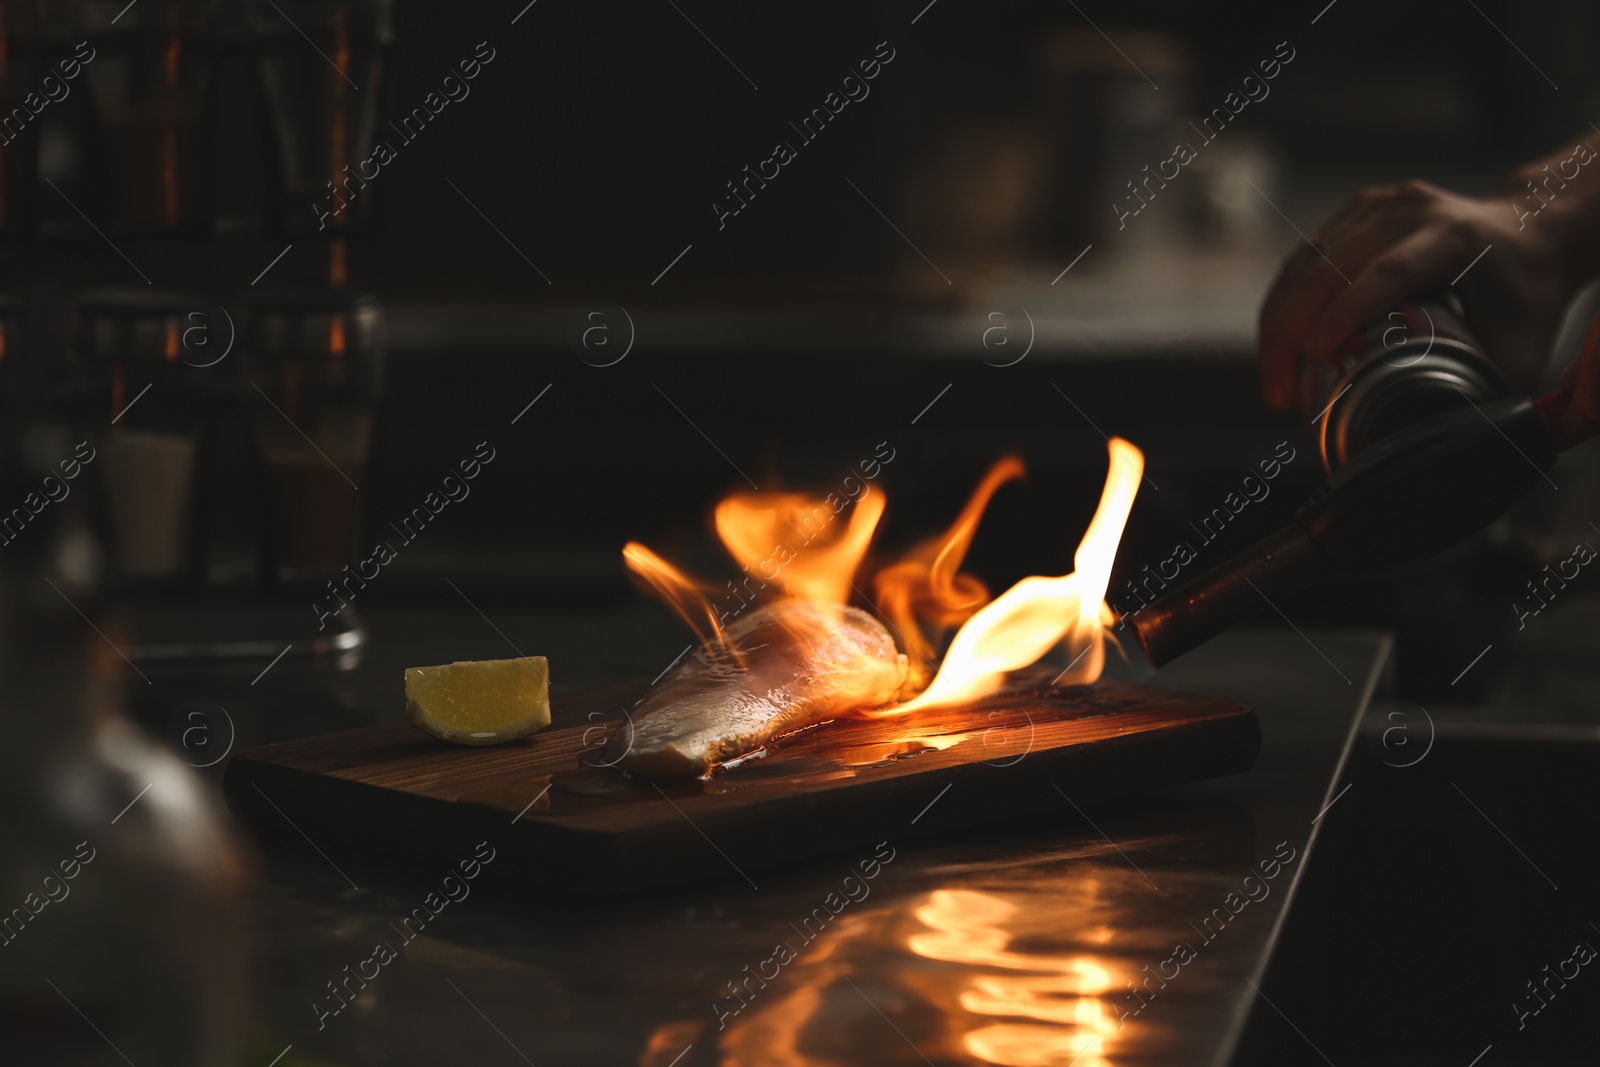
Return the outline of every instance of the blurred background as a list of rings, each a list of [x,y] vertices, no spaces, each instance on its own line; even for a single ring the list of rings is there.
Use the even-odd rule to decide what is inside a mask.
[[[1258,400],[1253,358],[1255,311],[1280,256],[1356,187],[1418,176],[1470,194],[1490,191],[1509,168],[1587,130],[1598,15],[1585,4],[1412,4],[1400,12],[1353,0],[1290,22],[1274,6],[1002,4],[978,18],[943,5],[817,6],[796,17],[754,17],[733,6],[502,5],[471,12],[416,2],[139,3],[4,4],[3,79],[10,112],[0,219],[6,395],[21,420],[112,445],[80,493],[109,551],[111,588],[154,602],[282,601],[295,623],[327,624],[308,596],[394,531],[398,557],[360,594],[361,608],[461,597],[580,610],[632,600],[617,550],[632,537],[715,572],[705,520],[713,500],[734,487],[828,487],[881,446],[891,452],[886,556],[947,519],[989,462],[1013,449],[1030,463],[1031,481],[1001,494],[974,547],[975,568],[995,585],[1060,566],[1098,496],[1105,433],[1123,434],[1147,451],[1151,479],[1135,510],[1113,590],[1156,560],[1280,443],[1295,453],[1275,491],[1203,550],[1209,563],[1278,525],[1321,475],[1303,419],[1271,416]],[[1437,697],[1439,676],[1509,620],[1504,581],[1560,522],[1541,511],[1521,536],[1509,525],[1400,590],[1382,582],[1305,606],[1306,612],[1428,631],[1428,644],[1401,658],[1409,690]],[[497,458],[421,535],[399,525],[483,441]],[[1179,141],[1195,153],[1180,171],[1169,161]]]
[[[556,662],[556,691],[658,673],[689,638],[629,584],[619,549],[636,538],[719,585],[735,575],[708,531],[710,507],[732,489],[832,489],[875,456],[890,508],[874,554],[887,559],[951,519],[986,467],[1009,451],[1026,459],[1030,479],[998,494],[968,559],[994,590],[1030,573],[1063,573],[1099,494],[1109,433],[1143,448],[1149,473],[1124,540],[1111,593],[1162,558],[1266,459],[1289,457],[1271,488],[1199,554],[1205,567],[1281,525],[1324,475],[1306,419],[1267,411],[1255,377],[1255,313],[1279,259],[1357,187],[1420,177],[1470,195],[1490,192],[1513,166],[1590,133],[1600,110],[1600,10],[1581,2],[1260,3],[823,3],[762,9],[726,2],[322,0],[0,0],[0,378],[10,466],[0,512],[19,665],[61,653],[83,613],[102,627],[104,670],[126,682],[130,721],[188,753],[186,710],[227,708],[229,748],[401,717],[401,667],[532,649]],[[1576,592],[1528,638],[1507,606],[1528,577],[1585,538],[1597,476],[1581,455],[1491,532],[1409,573],[1279,604],[1294,622],[1388,628],[1398,636],[1396,696],[1481,721],[1533,705],[1555,725],[1592,725],[1585,655],[1600,632],[1600,611]],[[1149,180],[1183,141],[1195,155],[1173,178]],[[37,684],[65,707],[93,702]]]

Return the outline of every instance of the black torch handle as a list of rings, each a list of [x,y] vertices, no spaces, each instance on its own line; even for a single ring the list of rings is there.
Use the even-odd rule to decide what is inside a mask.
[[[1298,511],[1293,522],[1267,539],[1147,605],[1129,619],[1151,664],[1163,665],[1247,617],[1320,580],[1381,572],[1429,558],[1492,523],[1546,475],[1558,452],[1557,444],[1534,402],[1527,397],[1468,407],[1430,420],[1371,445],[1331,476]]]
[[[1328,571],[1328,560],[1299,525],[1292,523],[1254,545],[1141,608],[1128,619],[1149,662],[1158,667],[1214,637],[1241,620],[1323,578]]]

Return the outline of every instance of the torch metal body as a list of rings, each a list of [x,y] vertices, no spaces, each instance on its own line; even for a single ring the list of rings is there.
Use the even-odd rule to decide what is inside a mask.
[[[1525,397],[1477,405],[1463,396],[1458,410],[1438,416],[1372,444],[1340,466],[1298,511],[1293,522],[1268,538],[1149,604],[1128,619],[1150,663],[1159,667],[1282,597],[1322,580],[1382,572],[1428,558],[1491,524],[1540,480],[1558,456],[1557,444],[1532,400]]]
[[[1462,305],[1454,292],[1445,289],[1402,304],[1375,318],[1336,353],[1331,363],[1306,363],[1305,374],[1314,380],[1306,396],[1304,414],[1316,424],[1316,443],[1325,469],[1330,475],[1375,443],[1437,415],[1459,409],[1463,399],[1480,405],[1514,395],[1466,325]]]

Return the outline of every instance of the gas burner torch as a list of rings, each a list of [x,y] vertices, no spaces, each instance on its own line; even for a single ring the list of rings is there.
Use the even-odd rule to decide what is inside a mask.
[[[1540,398],[1514,397],[1462,323],[1459,303],[1448,293],[1405,305],[1376,320],[1347,346],[1312,396],[1327,402],[1318,419],[1320,453],[1329,476],[1285,526],[1246,550],[1149,603],[1128,619],[1151,665],[1162,666],[1279,599],[1324,581],[1383,573],[1433,556],[1493,523],[1548,474],[1559,453],[1600,429],[1592,426],[1574,434],[1564,416],[1572,394],[1559,390]],[[1590,323],[1582,348],[1586,357],[1600,347],[1600,317]]]

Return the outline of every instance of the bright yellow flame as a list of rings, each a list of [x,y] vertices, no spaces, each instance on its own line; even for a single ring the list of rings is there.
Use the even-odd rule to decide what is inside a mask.
[[[1018,905],[1000,897],[973,890],[935,890],[914,914],[930,931],[910,936],[907,947],[925,958],[997,969],[1000,973],[974,975],[959,996],[962,1007],[973,1014],[1035,1022],[998,1022],[968,1031],[961,1037],[967,1052],[987,1062],[1012,1067],[1105,1067],[1106,1042],[1121,1029],[1101,997],[1114,986],[1114,974],[1095,957],[1049,955],[1014,951],[1004,924],[1018,913]]]
[[[927,707],[960,703],[980,698],[1000,688],[1006,673],[1034,663],[1065,638],[1075,659],[1064,676],[1073,683],[1098,679],[1104,664],[1104,630],[1116,617],[1104,600],[1116,552],[1143,473],[1143,455],[1137,447],[1119,437],[1109,440],[1110,462],[1102,498],[1075,554],[1075,572],[1059,577],[1027,576],[971,617],[956,634],[931,685],[915,699],[892,708],[862,714],[873,716],[901,714]]]
[[[798,493],[738,493],[723,499],[714,510],[714,526],[731,556],[748,573],[765,582],[775,583],[788,596],[844,605],[850,598],[853,577],[867,550],[886,505],[885,495],[868,488],[857,500],[847,523],[839,524],[838,513],[826,499]]]
[[[955,523],[941,535],[920,542],[894,564],[875,575],[878,607],[906,641],[910,668],[905,691],[913,694],[925,687],[931,674],[936,651],[935,642],[946,629],[965,623],[989,598],[988,587],[974,575],[960,573],[960,568],[987,505],[1000,486],[1026,474],[1021,460],[1008,455],[996,463],[975,490]],[[933,641],[923,630],[924,622],[934,630]]]

